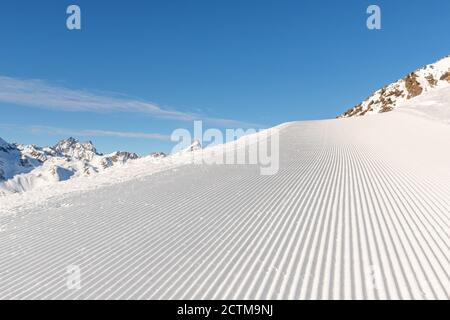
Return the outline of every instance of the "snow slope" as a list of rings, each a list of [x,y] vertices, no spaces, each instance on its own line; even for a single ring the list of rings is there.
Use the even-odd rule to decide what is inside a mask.
[[[280,169],[278,175],[262,176],[257,166],[251,165],[161,165],[124,182],[84,192],[80,191],[51,199],[40,206],[17,208],[0,216],[0,298],[123,299],[203,299],[207,298],[282,299],[450,299],[450,126],[413,112],[407,106],[381,115],[324,121],[290,123],[280,127]],[[67,288],[68,266],[77,265],[81,271],[81,288],[77,290]],[[0,201],[0,208],[6,204],[8,197]]]
[[[443,123],[450,124],[450,88],[442,88],[422,96],[418,97],[412,102],[405,104],[399,108],[400,110],[411,113],[416,114],[420,116]]]

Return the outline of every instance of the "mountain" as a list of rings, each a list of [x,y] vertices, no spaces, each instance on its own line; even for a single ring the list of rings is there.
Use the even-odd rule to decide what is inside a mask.
[[[444,88],[407,101],[409,105],[382,115],[318,121],[294,122],[279,126],[279,157],[270,157],[272,163],[279,163],[278,174],[262,177],[257,165],[203,165],[178,163],[169,157],[155,166],[156,159],[138,159],[123,167],[111,168],[89,180],[99,187],[88,190],[84,184],[89,177],[71,179],[57,188],[40,188],[19,196],[0,197],[0,299],[143,299],[204,300],[210,299],[283,300],[340,299],[345,300],[408,299],[448,299],[450,295],[450,126],[410,111],[422,106],[425,113],[436,107],[450,110],[450,90]],[[64,276],[71,265],[80,271],[81,284],[78,290],[68,290]],[[236,148],[221,148],[233,158],[235,150],[248,148],[247,139],[234,142]],[[74,192],[60,194],[66,188],[79,188]],[[189,157],[190,152],[172,157]],[[126,181],[119,179],[122,174],[128,176]]]
[[[58,153],[71,158],[79,160],[86,160],[90,161],[96,156],[102,154],[99,154],[91,141],[81,143],[77,140],[71,137],[61,141],[56,144],[53,148]]]
[[[5,147],[8,145],[4,140],[0,138],[0,148]]]
[[[126,168],[119,165],[132,155],[120,152],[104,156],[99,154],[91,143],[69,139],[49,148],[9,144],[0,139],[0,157],[4,176],[9,178],[17,170],[32,170],[3,182],[8,183],[19,177],[48,178],[47,185],[22,194],[0,197],[0,294],[0,299],[164,299],[183,300],[190,299],[305,300],[448,299],[450,295],[450,232],[450,93],[443,66],[438,63],[415,72],[405,79],[387,87],[361,105],[371,116],[317,121],[293,122],[276,127],[279,151],[257,165],[207,165],[216,153],[203,152],[198,140],[182,151],[165,158],[161,153],[127,162]],[[62,274],[71,265],[81,272],[81,286],[76,290],[68,290]],[[246,138],[233,142],[233,148],[220,146],[228,159],[234,159],[236,150],[250,150]],[[190,159],[198,152],[207,161],[202,165],[177,160]],[[260,168],[275,164],[279,170],[273,175],[262,176]],[[255,140],[266,139],[266,133],[255,133]],[[95,170],[102,170],[102,163],[113,166],[95,175]],[[389,109],[393,111],[382,115],[374,114]],[[70,181],[56,185],[57,179]],[[23,187],[28,181],[20,178]]]
[[[105,155],[98,153],[92,142],[81,142],[73,138],[70,138],[59,141],[54,147],[46,147],[42,148],[34,145],[14,144],[10,144],[0,138],[0,195],[4,195],[10,193],[23,192],[44,185],[67,180],[73,177],[89,175],[94,174],[114,166],[123,165],[129,161],[139,159],[138,155],[134,153],[120,151]]]
[[[382,113],[391,111],[397,107],[401,106],[411,99],[415,98],[442,88],[446,88],[450,87],[450,55],[434,63],[427,65],[409,74],[403,78],[393,83],[382,88],[374,93],[364,101],[339,116],[339,118],[346,118],[371,114]]]

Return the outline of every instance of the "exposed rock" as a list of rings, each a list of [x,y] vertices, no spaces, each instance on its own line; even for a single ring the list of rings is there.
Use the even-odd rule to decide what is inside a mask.
[[[91,160],[97,155],[102,155],[98,154],[96,149],[91,141],[81,143],[76,139],[71,137],[68,139],[62,140],[55,145],[53,149],[57,152],[65,156],[80,160]]]
[[[150,153],[150,157],[155,158],[164,158],[168,156],[165,153],[161,152],[156,152],[151,154]]]
[[[34,145],[13,144],[21,153],[23,157],[26,157],[29,162],[39,162],[39,163],[35,163],[36,165],[43,162],[44,162],[50,158],[48,157],[53,157],[57,156],[56,152],[54,150],[47,148],[41,148]]]
[[[432,76],[431,74],[426,77],[426,78],[431,87],[435,87],[438,82],[433,76],[433,74]]]
[[[447,72],[443,75],[442,76],[440,79],[440,80],[449,81],[450,83],[450,71],[448,72]]]
[[[420,84],[417,80],[417,76],[414,72],[405,77],[405,85],[408,92],[408,97],[406,98],[410,99],[420,95],[423,91],[423,89]]]
[[[105,169],[106,168],[110,167],[117,163],[125,164],[128,160],[134,160],[139,158],[137,154],[128,152],[119,151],[104,157],[102,160],[102,165]]]
[[[345,118],[349,117],[362,116],[367,114],[382,113],[391,111],[395,108],[409,100],[419,96],[426,92],[449,86],[450,82],[450,55],[432,64],[419,69],[409,74],[405,77],[391,84],[386,86],[375,92],[365,100],[342,114],[337,118]]]

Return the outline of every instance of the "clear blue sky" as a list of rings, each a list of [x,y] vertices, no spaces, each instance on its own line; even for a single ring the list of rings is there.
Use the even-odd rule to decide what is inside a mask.
[[[0,6],[0,80],[0,137],[6,140],[43,145],[52,144],[69,134],[94,141],[100,151],[129,150],[144,154],[154,151],[170,151],[172,143],[153,135],[169,135],[176,128],[192,128],[191,114],[207,119],[207,125],[222,128],[232,126],[223,119],[269,127],[287,121],[332,118],[361,101],[373,91],[424,64],[429,63],[449,54],[450,4],[448,0],[327,1],[275,0],[109,0],[42,0],[38,1],[2,0]],[[371,31],[366,28],[366,10],[369,4],[378,4],[382,10],[382,31]],[[66,30],[66,7],[71,4],[80,5],[82,12],[82,31]],[[89,100],[88,105],[78,107],[63,100],[80,99],[74,103],[82,103],[86,94]],[[157,108],[150,112],[140,110],[141,103],[147,108]]]

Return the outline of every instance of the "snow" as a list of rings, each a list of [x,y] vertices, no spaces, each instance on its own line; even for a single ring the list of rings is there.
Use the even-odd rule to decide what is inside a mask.
[[[60,153],[72,158],[79,160],[86,160],[90,161],[91,160],[98,155],[96,150],[91,141],[85,142],[81,142],[71,137],[69,139],[61,141],[53,148],[58,153]]]
[[[56,177],[53,171],[55,167],[61,168],[60,163],[61,159],[53,159],[40,167],[34,170],[32,175],[18,175],[2,184],[5,190],[13,190],[19,193],[8,193],[4,196],[0,198],[0,216],[6,214],[14,212],[20,208],[34,208],[37,206],[46,206],[47,201],[53,199],[58,199],[74,193],[82,193],[88,191],[93,191],[102,187],[127,181],[144,177],[162,171],[181,166],[183,163],[183,159],[175,158],[156,158],[152,156],[148,156],[131,162],[126,162],[118,166],[112,167],[105,170],[87,175],[78,174],[74,179],[73,172],[80,173],[84,168],[84,162],[74,162],[65,170],[73,174]],[[190,160],[186,157],[186,161]]]
[[[168,157],[163,159],[143,158],[90,177],[82,177],[59,183],[57,190],[44,188],[0,199],[0,207],[4,212],[0,219],[0,298],[113,299],[433,299],[448,299],[450,295],[450,231],[450,125],[411,111],[413,105],[406,105],[391,112],[372,116],[333,120],[289,123],[280,127],[280,171],[274,176],[263,176],[256,165],[193,165]],[[69,266],[80,267],[81,289],[75,290],[66,287]],[[441,110],[450,107],[448,98],[437,94],[429,100],[441,104]],[[424,97],[417,109],[427,113],[427,102]],[[54,193],[52,198],[39,202],[39,196]],[[34,198],[37,202],[29,202],[27,197]],[[20,204],[16,209],[8,203]]]
[[[438,90],[444,89],[448,90],[450,87],[450,55],[432,64],[427,65],[413,72],[408,76],[412,75],[417,82],[421,92],[416,96],[410,93],[407,88],[406,77],[386,86],[382,89],[378,90],[359,105],[353,108],[351,113],[345,113],[340,117],[348,117],[377,114],[381,112],[385,112],[402,106],[405,104],[409,104],[411,100],[415,100],[422,95],[426,97],[428,94]]]
[[[130,161],[138,158],[137,154],[126,152],[117,152],[106,155],[99,154],[91,142],[80,142],[73,138],[60,141],[53,147],[49,147],[41,148],[34,145],[10,144],[4,144],[4,148],[0,150],[0,197],[13,193],[21,193],[28,192],[34,189],[49,186],[45,189],[38,190],[40,202],[48,196],[53,195],[53,190],[59,182],[84,176],[91,176],[110,168],[114,166],[121,166]],[[43,190],[47,192],[43,195]]]
[[[212,165],[192,163],[192,159],[202,155],[206,158],[248,147],[271,130],[244,137],[234,142],[202,150],[199,140],[175,155],[155,154],[139,159],[124,151],[100,156],[92,144],[69,139],[48,148],[8,144],[0,138],[0,182],[0,189],[18,192],[0,197],[0,299],[374,299],[450,299],[450,85],[442,80],[431,87],[424,82],[431,73],[437,79],[450,65],[450,57],[414,72],[424,92],[415,98],[396,97],[394,111],[378,114],[379,105],[375,105],[370,117],[354,117],[331,120],[287,123],[276,127],[280,137],[269,136],[272,141],[280,140],[280,161],[278,174],[263,176],[258,165]],[[80,270],[80,288],[76,290],[67,286],[73,268]],[[403,88],[405,82],[400,81],[387,87],[385,95]],[[364,109],[370,104],[369,100],[363,103]]]
[[[401,106],[402,111],[416,114],[422,117],[425,117],[429,119],[448,124],[450,124],[450,90],[447,88],[443,88],[433,91],[426,95],[417,98],[412,101]]]
[[[196,140],[192,142],[192,144],[183,150],[179,151],[182,153],[191,152],[202,149],[202,147],[200,141]]]
[[[0,147],[0,194],[1,196],[2,182],[3,181],[11,178],[18,174],[28,172],[32,170],[32,166],[24,167],[22,164],[22,159],[20,151],[14,146],[7,143],[2,140]]]

